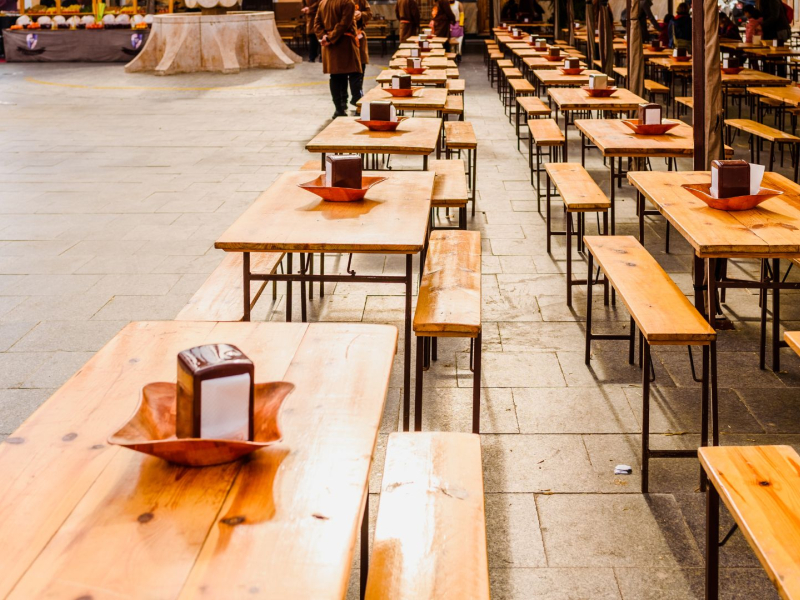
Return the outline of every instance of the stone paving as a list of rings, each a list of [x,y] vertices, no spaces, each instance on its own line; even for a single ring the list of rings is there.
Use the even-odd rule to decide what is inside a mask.
[[[292,71],[253,71],[234,76],[199,75],[164,78],[125,75],[119,65],[0,65],[0,442],[129,320],[172,319],[222,258],[212,242],[281,172],[297,168],[310,158],[303,146],[327,121],[332,108],[320,66],[305,63]],[[515,137],[478,55],[468,55],[460,68],[467,81],[466,112],[479,137],[478,214],[469,224],[483,233],[484,359],[482,437],[492,592],[496,599],[678,599],[702,597],[704,496],[698,493],[699,468],[694,461],[670,459],[651,462],[651,495],[639,494],[641,372],[627,364],[625,342],[597,342],[590,369],[583,364],[585,295],[576,288],[573,311],[565,307],[564,240],[555,238],[552,256],[545,252],[544,227],[529,180],[526,156],[517,152]],[[758,370],[758,304],[752,290],[733,290],[723,306],[737,328],[719,335],[720,418],[723,444],[790,444],[800,449],[800,360],[784,350],[781,373]],[[685,348],[656,349],[651,423],[653,447],[695,447],[699,436],[699,388],[692,380]],[[424,429],[470,430],[471,377],[465,340],[442,340],[438,361],[426,375]],[[402,287],[329,283],[324,300],[311,302],[311,319],[402,323]],[[723,598],[774,598],[771,585],[739,532],[721,552]],[[646,246],[687,294],[692,296],[689,246],[673,231],[671,254],[664,254],[664,220],[650,217]],[[397,357],[371,485],[373,523],[386,438],[398,423],[403,356]],[[618,194],[618,234],[636,233],[631,189],[626,185]],[[594,313],[598,329],[625,330],[629,319],[623,307],[605,308],[599,303]],[[360,272],[400,272],[402,259],[369,255],[353,260]],[[786,293],[781,304],[785,327],[800,329],[799,295]],[[253,318],[282,320],[284,297],[273,303],[266,293]],[[588,169],[607,191],[609,173],[595,153],[589,153]],[[325,270],[345,270],[346,257],[331,256]],[[737,262],[730,271],[752,274],[757,265]],[[614,476],[615,464],[632,465],[631,476]],[[356,597],[357,560],[350,595]],[[737,144],[737,156],[748,157],[743,146]]]

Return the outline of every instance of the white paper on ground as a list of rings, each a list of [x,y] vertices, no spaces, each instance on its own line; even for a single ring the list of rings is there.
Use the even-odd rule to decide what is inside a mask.
[[[750,194],[754,195],[758,193],[760,189],[762,180],[765,172],[765,166],[757,164],[750,164]]]
[[[202,381],[201,388],[201,398],[202,402],[200,430],[201,438],[208,439],[224,439],[247,440],[249,431],[249,409],[251,380],[248,373],[234,376],[224,377]]]
[[[628,475],[632,474],[632,467],[628,465],[620,464],[615,467],[614,475]]]

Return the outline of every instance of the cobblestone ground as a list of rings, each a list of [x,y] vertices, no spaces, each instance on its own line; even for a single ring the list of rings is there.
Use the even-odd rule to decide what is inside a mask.
[[[303,144],[326,123],[332,108],[320,65],[303,64],[293,71],[160,78],[125,75],[120,66],[54,65],[0,65],[0,439],[4,438],[129,320],[172,319],[222,258],[212,247],[214,239],[283,171],[297,168],[310,158]],[[585,296],[578,289],[572,311],[565,306],[564,241],[556,238],[552,255],[545,252],[544,227],[529,180],[527,164],[477,54],[461,64],[467,82],[466,111],[479,136],[478,214],[469,224],[483,233],[484,358],[482,436],[491,577],[494,598],[680,599],[702,597],[704,505],[694,460],[653,460],[650,495],[638,494],[641,398],[640,370],[627,364],[624,342],[597,343],[590,369],[582,361]],[[722,444],[800,444],[800,361],[785,350],[781,373],[758,370],[758,303],[752,290],[733,290],[723,306],[736,328],[720,334],[719,357]],[[685,348],[653,351],[656,373],[651,421],[653,447],[694,447],[699,437],[699,389],[693,382]],[[447,339],[440,344],[439,360],[426,375],[425,429],[470,430],[471,381],[466,342]],[[341,283],[311,304],[312,319],[402,323],[402,289]],[[724,598],[775,598],[768,579],[739,533],[721,551]],[[671,254],[664,254],[664,220],[650,219],[646,246],[687,294],[692,296],[689,246],[673,231]],[[376,507],[386,438],[397,426],[403,358],[398,356],[371,485]],[[632,194],[627,184],[618,194],[618,233],[635,233]],[[599,328],[625,330],[629,317],[622,306],[606,310],[598,303],[594,314]],[[353,261],[359,271],[394,272],[403,268],[398,259],[371,255]],[[800,296],[786,293],[781,301],[785,326],[800,329]],[[267,293],[256,311],[257,318],[282,320],[283,295],[273,304]],[[588,169],[607,191],[609,173],[595,153],[589,153]],[[734,263],[731,274],[753,273],[756,264]],[[343,257],[328,257],[327,271],[345,269]],[[615,464],[632,465],[632,476],[614,476]],[[745,147],[737,144],[737,156],[747,157]],[[570,155],[579,156],[575,135]]]

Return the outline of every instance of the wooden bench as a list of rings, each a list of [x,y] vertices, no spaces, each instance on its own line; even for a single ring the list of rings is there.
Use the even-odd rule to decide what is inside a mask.
[[[735,522],[735,528],[739,529],[759,560],[782,599],[800,599],[800,461],[800,457],[794,449],[788,446],[724,446],[699,448],[699,459],[710,483],[706,490],[706,600],[716,600],[719,596],[719,547],[725,543],[733,530],[720,543],[719,520],[719,498],[723,500]]]
[[[451,79],[446,81],[446,85],[449,94],[463,95],[465,91],[465,79]]]
[[[517,149],[519,150],[522,126],[522,115],[525,115],[525,121],[532,118],[550,117],[552,112],[549,106],[544,103],[541,99],[535,96],[522,96],[517,98],[517,106],[515,127],[517,139]]]
[[[664,95],[668,101],[670,91],[667,86],[652,80],[645,79],[644,84],[645,89],[648,94],[650,102],[655,102],[658,95]]]
[[[702,345],[701,446],[708,446],[709,387],[711,394],[713,433],[713,446],[718,443],[716,332],[708,323],[643,246],[633,236],[585,236],[584,241],[589,253],[588,259],[585,364],[590,365],[591,342],[595,340],[629,340],[629,363],[633,365],[636,328],[639,332],[639,362],[643,371],[642,448],[641,492],[648,493],[649,458],[696,457],[696,452],[688,450],[650,450],[649,445],[649,402],[651,375],[650,346],[655,345]],[[592,333],[592,292],[595,260],[608,281],[618,293],[630,314],[630,330],[628,335]]]
[[[455,115],[458,121],[464,121],[464,95],[448,94],[446,100],[445,106],[442,110],[442,115],[444,116],[444,120],[447,121],[450,115]]]
[[[499,60],[503,60],[504,54],[498,51],[499,52],[490,52],[488,56],[489,65],[488,70],[488,78],[492,87],[494,87],[494,84],[498,76],[499,70],[497,63]]]
[[[575,163],[551,163],[545,164],[547,193],[546,200],[546,248],[549,255],[551,251],[551,235],[566,235],[567,255],[566,281],[567,287],[567,305],[572,308],[572,286],[588,283],[583,279],[572,279],[572,236],[575,231],[571,217],[575,213],[577,220],[577,243],[579,252],[583,251],[583,237],[585,230],[585,213],[603,213],[603,235],[608,235],[608,212],[611,206],[611,202],[584,167]],[[552,231],[550,183],[551,179],[562,199],[566,212],[566,226],[564,231]]]
[[[460,73],[458,68],[456,67],[449,67],[445,69],[446,78],[449,79],[459,79],[460,77]]]
[[[423,433],[392,433],[388,440],[379,507],[365,595],[367,600],[413,600],[456,599],[485,600],[490,599],[481,450],[479,436],[466,433],[427,432]]]
[[[423,369],[429,367],[431,355],[437,361],[436,341],[438,337],[470,337],[470,363],[474,374],[473,385],[473,433],[479,433],[480,421],[481,343],[481,237],[478,231],[433,231],[429,240],[413,323],[413,329],[417,339],[415,397],[415,431],[421,431],[423,384]]]
[[[761,141],[770,141],[770,158],[767,170],[772,172],[774,163],[776,143],[781,146],[781,153],[783,153],[783,145],[791,144],[791,154],[797,158],[798,141],[800,143],[800,137],[789,134],[750,119],[726,119],[725,124],[728,129],[728,145],[732,142],[731,130],[735,129],[749,134],[750,156],[750,162],[760,163]],[[794,176],[795,182],[798,178],[798,165],[800,161],[796,158],[794,162],[795,169]]]
[[[678,110],[678,118],[685,111],[681,111],[680,106],[682,106],[689,109],[693,109],[693,97],[689,96],[681,96],[675,98],[675,102],[677,106]]]
[[[243,297],[243,254],[239,252],[226,253],[222,261],[179,313],[175,319],[181,321],[240,321],[244,318]],[[278,252],[266,252],[262,253],[251,253],[251,272],[259,274],[274,274],[281,263],[285,253]],[[252,308],[259,298],[266,285],[265,281],[251,282],[251,296],[250,307]],[[276,296],[276,287],[273,281],[273,300]]]
[[[537,199],[537,209],[541,215],[541,197],[540,182],[543,158],[543,148],[547,148],[550,162],[557,162],[560,158],[560,149],[564,148],[565,140],[564,134],[554,119],[549,118],[545,119],[530,119],[527,123],[529,132],[528,136],[529,162],[529,167],[531,174],[531,184],[536,189]],[[536,151],[534,156],[534,146]]]
[[[789,332],[787,331],[784,335],[785,341],[788,347],[790,347],[794,352],[800,356],[800,331]]]
[[[460,159],[462,150],[467,153],[467,165],[468,183],[471,194],[472,208],[473,217],[475,213],[476,186],[477,170],[477,153],[478,145],[473,126],[470,122],[462,121],[444,122],[445,142],[445,155],[449,160],[455,151]]]
[[[508,92],[504,100],[504,108],[508,107],[509,123],[513,123],[512,119],[516,111],[517,98],[523,96],[535,96],[535,87],[526,79],[511,79],[507,81],[508,85]]]
[[[501,98],[505,98],[508,93],[509,81],[512,79],[522,79],[523,77],[522,73],[517,67],[505,67],[501,69],[501,76],[498,87],[498,94]]]
[[[465,161],[458,159],[447,160],[439,159],[434,159],[429,162],[429,169],[435,173],[434,185],[431,204],[432,210],[431,228],[447,229],[443,227],[435,227],[434,213],[440,208],[445,208],[448,215],[451,208],[459,210],[458,229],[467,229],[467,217],[466,212],[469,195],[466,179]]]

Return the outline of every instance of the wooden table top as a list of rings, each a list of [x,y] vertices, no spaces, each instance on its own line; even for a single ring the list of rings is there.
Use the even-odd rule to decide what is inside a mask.
[[[678,122],[679,125],[663,135],[637,135],[619,119],[579,119],[574,122],[577,129],[586,135],[598,148],[604,156],[609,157],[689,157],[693,156],[694,143],[693,138],[693,128],[685,123],[673,119],[664,121]]]
[[[545,61],[544,55],[547,54],[547,50],[543,52],[530,47],[526,48],[512,49],[513,54],[521,58],[540,58]],[[562,52],[558,61],[547,61],[552,62],[559,66],[563,67],[564,59],[569,58],[577,58],[583,60],[587,57],[584,55],[576,51],[567,51]]]
[[[790,446],[699,447],[699,458],[704,469],[778,592],[780,597],[786,599],[800,599],[800,479],[798,453]]]
[[[448,59],[444,56],[433,56],[431,57],[423,57],[422,61],[422,65],[431,69],[457,68],[455,61]],[[407,64],[407,59],[403,58],[393,58],[389,64],[389,68],[404,68]]]
[[[448,41],[448,38],[442,37],[432,37],[429,41],[436,43],[443,44]],[[410,36],[407,40],[407,42],[414,42],[418,43],[420,39],[418,35]]]
[[[775,99],[794,106],[800,106],[800,88],[793,86],[787,86],[785,87],[758,87],[746,88],[749,93]]]
[[[216,248],[228,251],[338,252],[349,253],[416,254],[421,250],[425,242],[434,183],[434,173],[419,171],[394,171],[364,172],[370,176],[384,176],[388,179],[371,188],[362,202],[327,202],[297,186],[315,179],[322,171],[285,172],[222,234],[215,244]]]
[[[435,57],[445,57],[445,52],[443,48],[439,48],[437,49],[432,49],[428,52],[420,53],[420,58]],[[411,56],[411,49],[399,49],[393,54],[393,59],[402,58],[407,58]]]
[[[582,73],[578,75],[566,75],[559,69],[553,70],[534,70],[533,74],[540,82],[546,86],[572,86],[587,85],[589,80],[589,75],[594,74],[600,74],[600,71],[590,70],[586,70]]]
[[[762,186],[784,191],[783,195],[767,200],[752,210],[731,212],[713,209],[680,186],[689,183],[710,183],[710,172],[652,172],[628,172],[628,179],[667,219],[693,247],[699,257],[791,258],[800,256],[800,186],[779,174],[770,172],[765,174]]]
[[[445,84],[447,77],[445,70],[439,69],[430,69],[421,74],[412,74],[411,76],[413,85],[426,85],[424,84],[434,85]],[[392,76],[397,75],[405,74],[405,72],[399,69],[384,69],[376,78],[376,82],[380,84],[391,83]]]
[[[246,593],[277,598],[341,598],[345,597],[398,335],[395,326],[352,324],[168,322],[130,323],[65,384],[0,446],[0,496],[4,518],[0,523],[0,597],[33,598],[165,598],[190,597],[228,598]],[[124,424],[136,408],[143,385],[156,381],[176,381],[176,353],[189,347],[216,342],[233,343],[255,362],[256,382],[285,380],[296,384],[281,413],[282,442],[254,453],[248,460],[207,468],[181,467],[107,443],[107,437]]]
[[[765,85],[778,86],[789,86],[792,82],[788,79],[753,69],[743,69],[739,74],[727,74],[723,72],[721,75],[721,80],[724,85],[753,86]]]
[[[784,335],[785,340],[790,348],[797,354],[800,355],[800,331],[787,331]]]
[[[418,40],[413,42],[406,42],[399,44],[398,49],[400,50],[404,49],[408,49],[419,48]],[[443,49],[443,42],[430,42],[430,49]],[[439,39],[445,39],[443,38],[436,38]],[[417,35],[413,37],[418,37]]]
[[[528,57],[523,57],[523,63],[531,69],[542,70],[557,70],[563,68],[564,64],[564,60],[556,61],[549,61],[539,56],[532,56]],[[582,68],[586,68],[587,66],[585,62],[582,61],[579,63]]]
[[[648,58],[647,61],[659,67],[673,71],[682,70],[692,70],[692,60],[682,62],[680,61],[676,61],[671,55],[666,57],[660,57]]]
[[[359,107],[365,102],[369,102],[379,100],[390,100],[398,109],[407,110],[440,110],[444,108],[447,98],[447,89],[427,87],[415,92],[413,96],[407,97],[394,97],[383,89],[380,84],[367,91],[365,94],[357,103]],[[357,123],[356,127],[361,127]],[[405,127],[402,124],[400,128]]]
[[[774,47],[771,46],[767,47],[745,49],[745,53],[762,57],[777,57],[800,56],[800,49],[786,46],[780,47]]]
[[[720,47],[723,48],[738,50],[760,48],[764,46],[760,43],[751,43],[732,41],[722,41],[722,39],[719,43]]]
[[[638,105],[647,101],[624,88],[618,88],[613,96],[604,98],[590,97],[587,92],[579,88],[570,87],[548,89],[548,93],[556,103],[560,110],[631,110],[638,109]]]

